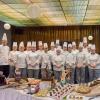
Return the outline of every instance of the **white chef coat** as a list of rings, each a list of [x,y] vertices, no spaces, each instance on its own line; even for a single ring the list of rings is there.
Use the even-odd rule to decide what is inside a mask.
[[[18,52],[19,51],[10,51],[9,56],[8,60],[9,58],[9,65],[14,66],[15,66],[17,56]]]
[[[27,60],[28,68],[29,69],[39,69],[39,65],[41,61],[41,59],[39,55],[35,52],[32,52],[28,53],[26,60]]]
[[[68,54],[68,51],[63,51],[62,54],[64,57],[65,60]],[[63,65],[66,66],[66,63]]]
[[[0,52],[1,50],[1,55],[0,60],[1,58],[0,65],[8,65],[8,60],[9,50],[10,50],[8,46],[5,46],[1,45],[1,49]]]
[[[83,52],[84,54],[88,53],[88,48],[86,47],[85,49],[83,46]]]
[[[47,66],[47,69],[51,69],[51,65],[50,56],[49,54],[44,52],[44,53],[41,58],[42,62],[41,68],[46,68]]]
[[[65,59],[64,55],[60,54],[60,55],[55,54],[55,56],[54,54],[52,59],[53,65],[53,69],[56,71],[60,71],[64,70]],[[60,67],[55,66],[57,65],[60,65]]]
[[[68,54],[65,60],[66,65],[73,67],[75,67],[76,59],[76,55],[75,55],[71,52],[72,53],[68,52]]]
[[[72,53],[75,55],[78,55],[76,54],[80,51],[76,49],[71,51],[73,52]]]
[[[16,67],[19,68],[26,68],[26,54],[23,52],[21,52],[19,51],[16,57]]]
[[[97,66],[94,68],[93,68],[90,66],[88,67],[92,69],[100,69],[100,56],[96,53],[94,54],[90,54],[88,61],[88,64],[92,64],[90,65],[94,64]]]
[[[55,50],[49,50],[48,53],[50,57],[50,60],[52,63],[52,59],[53,55],[57,54],[56,53]]]
[[[91,54],[92,53],[89,52],[85,53],[86,63],[87,67],[88,65],[88,61],[89,57]]]
[[[42,54],[43,56],[44,51],[45,50],[38,50],[35,52],[41,56]]]
[[[81,67],[85,67],[86,63],[86,58],[84,53],[82,52],[78,52],[76,56],[76,65]]]
[[[28,50],[24,51],[24,52],[26,55],[30,53],[31,52],[33,51],[26,51]]]
[[[63,50],[62,54],[66,57],[68,53],[68,51],[65,51]]]
[[[36,52],[40,57],[41,58],[44,53],[44,50],[40,51],[42,50],[37,50]],[[42,63],[41,61],[40,64]]]

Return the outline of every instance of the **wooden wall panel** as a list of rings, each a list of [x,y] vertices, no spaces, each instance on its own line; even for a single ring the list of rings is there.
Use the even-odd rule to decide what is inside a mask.
[[[50,44],[51,41],[56,41],[54,40],[59,39],[63,42],[64,41],[73,42],[71,41],[76,41],[77,45],[81,40],[82,42],[82,38],[85,36],[89,36],[90,33],[93,33],[94,38],[92,42],[93,43],[95,43],[97,47],[97,52],[99,52],[100,54],[100,47],[99,43],[100,37],[100,26],[65,26],[67,27],[63,26],[61,27],[33,27],[23,28],[25,27],[21,28],[16,27],[13,29],[12,36],[12,41],[18,41],[16,42],[24,41],[25,43],[30,40],[33,41],[33,40],[37,41],[42,40],[44,42],[48,42]]]

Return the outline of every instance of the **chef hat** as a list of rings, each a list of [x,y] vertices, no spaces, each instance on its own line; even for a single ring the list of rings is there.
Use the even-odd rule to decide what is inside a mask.
[[[0,71],[0,75],[3,75],[3,71]]]
[[[83,37],[83,43],[87,43],[87,37]]]
[[[53,43],[52,41],[50,46],[55,46],[54,41]]]
[[[73,44],[68,44],[68,48],[69,46],[71,49],[72,45]]]
[[[17,42],[13,42],[13,47],[16,46],[17,48]]]
[[[44,48],[48,48],[48,44],[46,43],[44,43]]]
[[[24,47],[24,42],[22,40],[19,45],[20,47]]]
[[[92,50],[95,50],[96,48],[95,44],[94,43],[91,47]]]
[[[72,46],[76,46],[76,42],[74,40],[72,43]]]
[[[6,33],[4,33],[2,39],[2,40],[6,40],[7,42],[7,37]]]
[[[91,48],[92,44],[88,44],[88,48]]]
[[[56,40],[56,44],[59,44],[60,41],[58,40]]]
[[[83,42],[80,42],[79,45],[79,47],[83,47]]]
[[[38,44],[40,46],[42,46],[42,41],[39,41]]]
[[[64,42],[63,45],[63,47],[67,47],[67,42]]]
[[[31,47],[32,45],[30,41],[27,42],[27,47]]]
[[[32,47],[36,47],[36,41],[32,41]]]

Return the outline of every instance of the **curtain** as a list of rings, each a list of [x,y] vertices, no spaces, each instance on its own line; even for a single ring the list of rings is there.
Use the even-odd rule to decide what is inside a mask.
[[[54,26],[50,27],[49,26],[39,27],[20,27],[22,28],[17,27],[13,28],[12,35],[12,41],[18,41],[16,42],[24,41],[26,45],[27,40],[28,41],[40,41],[40,40],[44,42],[47,42],[50,46],[50,42],[53,41],[57,40],[55,39],[60,39],[61,42],[67,41],[69,42],[76,41],[77,45],[78,45],[81,40],[82,42],[82,40],[84,36],[88,37],[91,33],[93,35],[93,39],[92,41],[88,41],[88,42],[95,43],[97,48],[97,52],[100,53],[100,48],[99,44],[100,36],[100,26],[94,26],[96,25],[92,26],[92,25],[90,26],[56,26],[52,27]]]

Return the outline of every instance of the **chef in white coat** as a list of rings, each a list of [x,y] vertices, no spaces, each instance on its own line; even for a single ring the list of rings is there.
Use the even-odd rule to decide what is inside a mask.
[[[5,32],[3,35],[2,41],[2,45],[0,46],[2,46],[1,53],[1,62],[2,62],[0,66],[2,69],[3,73],[7,78],[9,74],[9,67],[8,58],[9,52],[10,50],[8,45],[7,44],[7,36]]]
[[[24,41],[20,42],[19,47],[19,51],[16,58],[16,68],[20,70],[21,74],[22,79],[23,78],[26,78],[27,76],[27,70],[26,66],[27,68],[26,56],[27,56],[24,51],[25,47],[24,46],[24,42],[22,42]]]
[[[9,76],[10,78],[14,78],[15,74],[15,67],[16,61],[16,57],[18,53],[17,48],[18,48],[17,43],[18,42],[13,42],[12,49],[12,51],[10,51],[9,56],[9,63],[10,67]]]
[[[50,45],[50,51],[49,49],[48,53],[50,57],[51,65],[52,72],[53,71],[53,67],[52,60],[53,54],[54,56],[56,52],[55,45],[54,41],[52,41]]]
[[[39,66],[41,58],[40,57],[36,52],[36,41],[32,41],[32,51],[31,52],[27,54],[27,59],[28,69],[27,67],[28,71],[28,78],[34,78],[38,79],[39,77]]]
[[[75,69],[76,65],[75,67],[76,61],[76,54],[75,56],[72,52],[72,44],[68,44],[68,52],[67,56],[65,60],[66,65],[66,69],[69,68],[71,69],[71,77],[69,81],[69,82],[74,83]]]
[[[91,53],[88,60],[89,68],[89,81],[92,81],[98,78],[99,76],[100,78],[99,74],[100,76],[100,57],[96,52],[96,47],[97,46],[93,45],[91,47]]]
[[[58,46],[56,50],[56,54],[54,55],[52,59],[53,63],[54,75],[56,80],[59,81],[61,80],[62,71],[64,70],[65,59],[61,51],[62,51],[61,46]]]
[[[83,44],[84,43],[80,42],[79,47],[79,51],[76,56],[76,80],[77,84],[84,83],[85,83],[85,71],[86,61],[85,54],[83,52]]]
[[[72,43],[72,53],[76,55],[77,55],[78,51],[77,47],[76,46],[76,42],[74,40]]]
[[[41,55],[42,56],[44,52],[43,45],[42,41],[38,41],[38,50],[36,52],[40,57],[41,59]],[[41,64],[42,62],[40,60],[39,69],[39,78],[41,78]]]
[[[88,83],[89,81],[89,74],[88,61],[89,57],[91,53],[91,48],[92,44],[88,44],[87,50],[89,51],[85,53],[84,53],[86,58],[86,62],[85,73],[85,82]]]
[[[44,52],[42,56],[41,57],[41,63],[42,61],[41,67],[41,71],[42,79],[45,78],[46,78],[50,79],[51,75],[51,66],[50,55],[48,53],[48,47],[47,43],[44,43]]]

